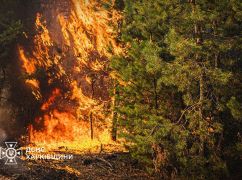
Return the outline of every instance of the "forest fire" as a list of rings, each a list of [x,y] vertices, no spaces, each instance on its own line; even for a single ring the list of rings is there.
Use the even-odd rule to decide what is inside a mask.
[[[115,34],[110,25],[109,27],[110,22],[115,23],[121,17],[114,11],[108,11],[101,7],[100,3],[93,1],[85,2],[73,0],[69,5],[70,12],[65,12],[58,10],[54,11],[45,7],[43,2],[43,13],[37,13],[35,25],[37,34],[33,38],[34,46],[27,50],[19,44],[18,50],[19,58],[22,69],[22,73],[27,77],[25,81],[26,85],[30,86],[33,94],[40,105],[35,119],[29,126],[29,137],[30,143],[37,145],[44,145],[53,148],[64,146],[81,149],[91,148],[97,145],[111,143],[110,128],[111,128],[110,115],[104,113],[111,102],[108,93],[108,87],[109,83],[108,74],[105,70],[108,59],[112,54],[117,54],[122,51],[115,42]],[[46,14],[51,12],[53,14],[49,20]],[[50,21],[55,22],[50,25]],[[93,8],[97,9],[94,12]]]
[[[6,0],[1,2],[0,11],[0,179],[148,179],[242,179],[242,50],[241,41],[242,19],[241,15],[242,7],[240,1],[203,1],[189,0],[183,1],[141,0],[135,1],[121,0]]]

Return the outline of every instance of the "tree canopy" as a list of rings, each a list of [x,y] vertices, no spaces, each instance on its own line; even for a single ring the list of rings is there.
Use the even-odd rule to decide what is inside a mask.
[[[155,170],[162,178],[170,178],[174,176],[200,178],[212,178],[227,176],[238,169],[241,164],[239,153],[241,153],[241,106],[242,100],[241,91],[242,79],[241,52],[241,3],[237,1],[202,1],[190,0],[186,1],[160,0],[143,0],[139,1],[125,1],[124,16],[121,40],[127,47],[125,55],[113,58],[111,66],[116,75],[117,84],[116,89],[116,108],[119,125],[122,129],[121,134],[129,141],[128,145],[134,156],[143,162],[149,164],[151,169],[155,166]],[[238,162],[234,164],[231,166],[231,162]]]

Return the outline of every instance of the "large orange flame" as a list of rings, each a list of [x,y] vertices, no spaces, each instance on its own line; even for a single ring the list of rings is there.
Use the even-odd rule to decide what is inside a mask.
[[[72,0],[68,15],[57,10],[53,7],[44,11],[52,12],[52,18],[38,12],[36,16],[36,29],[37,33],[34,38],[34,46],[29,54],[23,47],[19,45],[18,50],[22,68],[22,72],[30,76],[25,82],[32,87],[33,93],[41,104],[39,114],[36,118],[34,123],[29,126],[30,141],[37,145],[47,145],[53,147],[64,145],[65,146],[74,146],[80,148],[89,148],[100,144],[111,143],[110,133],[110,115],[104,113],[106,105],[111,101],[108,95],[108,86],[109,82],[105,68],[107,65],[108,59],[111,55],[120,53],[121,49],[117,44],[115,40],[116,35],[113,28],[121,16],[114,9],[108,10],[104,9],[101,3],[94,0],[84,2],[80,0]],[[41,79],[42,75],[39,70],[44,70],[45,80]],[[54,24],[48,24],[49,17]]]

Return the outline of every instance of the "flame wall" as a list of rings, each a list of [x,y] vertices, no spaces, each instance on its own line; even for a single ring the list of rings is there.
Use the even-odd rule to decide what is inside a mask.
[[[108,10],[103,7],[105,5],[113,6],[107,1],[57,0],[43,1],[41,3],[41,10],[36,14],[35,29],[35,34],[33,38],[29,38],[29,34],[25,33],[27,41],[31,41],[31,48],[20,44],[18,47],[19,60],[21,68],[21,72],[24,77],[26,86],[30,87],[31,91],[39,105],[38,112],[29,127],[30,142],[36,144],[48,144],[53,146],[70,143],[79,146],[90,146],[90,144],[107,143],[111,141],[109,133],[110,129],[110,116],[107,112],[110,105],[110,99],[108,89],[110,85],[109,75],[107,66],[108,60],[112,54],[116,54],[122,52],[115,41],[116,33],[112,30],[120,17],[116,11],[111,8]]]

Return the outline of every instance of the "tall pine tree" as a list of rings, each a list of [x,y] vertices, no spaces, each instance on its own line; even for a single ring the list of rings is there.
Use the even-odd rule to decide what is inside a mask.
[[[116,110],[119,115],[119,125],[128,143],[128,147],[135,157],[148,164],[153,164],[160,177],[169,178],[176,175],[188,177],[201,178],[215,177],[227,175],[233,171],[231,158],[240,164],[238,155],[241,150],[240,134],[241,128],[241,39],[241,4],[237,1],[211,1],[205,0],[201,1],[191,0],[178,1],[172,0],[167,1],[161,0],[143,0],[139,1],[125,1],[124,20],[122,30],[122,41],[126,44],[127,52],[123,57],[114,57],[111,64],[118,84],[115,89],[119,92],[116,96]]]
[[[0,13],[0,77],[0,89],[1,89],[5,80],[6,73],[6,69],[10,64],[10,59],[14,56],[11,56],[15,53],[13,51],[15,44],[16,46],[16,42],[17,36],[18,38],[21,33],[22,25],[20,21],[16,12],[18,8],[19,2],[18,0],[1,0]]]

